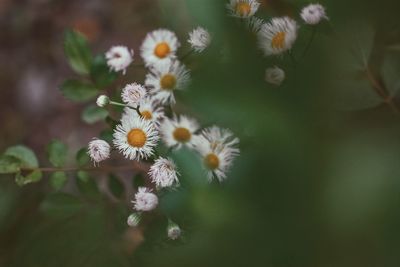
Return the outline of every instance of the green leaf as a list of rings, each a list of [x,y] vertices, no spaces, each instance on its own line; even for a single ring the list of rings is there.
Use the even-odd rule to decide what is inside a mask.
[[[135,175],[133,178],[133,184],[134,188],[137,188],[145,185],[145,179],[142,174],[138,173],[140,174]]]
[[[40,210],[46,214],[52,217],[69,217],[75,214],[81,210],[84,206],[81,200],[72,195],[63,193],[56,193],[48,196],[43,201],[40,206]]]
[[[98,89],[93,85],[87,82],[85,82],[77,80],[66,80],[60,87],[60,89],[64,96],[68,99],[75,102],[84,102],[93,99],[97,96],[98,92]]]
[[[91,106],[86,107],[82,113],[82,120],[89,124],[92,124],[99,121],[103,120],[108,116],[108,112],[106,109],[98,107],[94,105],[89,105]]]
[[[112,143],[113,137],[113,131],[108,129],[104,130],[100,133],[100,139],[101,139],[109,143]]]
[[[0,174],[5,174],[16,173],[19,171],[21,163],[19,160],[13,157],[7,156],[4,156],[0,157]]]
[[[66,173],[61,171],[59,171],[52,173],[52,175],[50,177],[50,183],[52,187],[56,190],[60,190],[66,183],[68,178],[67,177]]]
[[[53,140],[48,144],[47,149],[47,153],[49,160],[53,166],[57,167],[61,167],[64,166],[66,160],[67,152],[67,146],[61,142],[57,140]]]
[[[6,156],[14,157],[14,158],[19,160],[21,163],[21,167],[29,168],[33,168],[38,167],[38,161],[36,156],[34,152],[29,148],[21,145],[19,145],[8,148],[4,154]]]
[[[118,75],[116,72],[110,70],[108,66],[105,58],[104,55],[99,55],[94,58],[92,66],[90,72],[90,74],[95,83],[98,87],[103,88],[110,85],[117,79]]]
[[[42,172],[39,170],[35,170],[26,175],[22,175],[21,172],[18,172],[15,177],[15,182],[16,180],[17,185],[22,186],[31,183],[37,182],[41,180],[42,176]]]
[[[96,181],[92,178],[88,172],[82,171],[77,172],[77,177],[76,182],[79,189],[81,193],[87,196],[91,197],[95,197],[99,195],[99,192]]]
[[[117,177],[113,175],[110,175],[108,181],[108,186],[113,195],[117,198],[121,198],[123,194],[124,190],[124,186],[123,185]]]
[[[78,164],[80,167],[85,166],[90,162],[90,158],[88,154],[87,153],[87,148],[85,147],[79,150],[76,155],[76,160]]]
[[[64,45],[64,50],[67,58],[71,67],[75,71],[79,74],[89,74],[90,70],[92,59],[91,53],[86,39],[81,33],[71,30],[67,30],[65,34]]]

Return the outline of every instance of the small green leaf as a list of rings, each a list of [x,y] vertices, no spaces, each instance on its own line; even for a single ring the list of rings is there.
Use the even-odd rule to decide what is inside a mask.
[[[94,197],[99,195],[99,192],[96,181],[92,178],[88,172],[82,171],[77,172],[77,177],[76,182],[79,189],[81,193],[85,195],[90,197]]]
[[[67,30],[65,34],[64,45],[64,50],[67,58],[71,67],[75,71],[79,74],[89,74],[90,70],[92,59],[91,53],[86,39],[81,33],[71,30]]]
[[[58,172],[54,172],[50,177],[50,183],[52,187],[56,190],[60,190],[66,183],[68,178],[67,177],[65,172],[59,171]]]
[[[100,139],[101,139],[109,143],[112,143],[113,137],[113,131],[108,129],[107,130],[103,130],[100,134]]]
[[[92,99],[96,97],[98,93],[98,89],[93,85],[87,82],[85,82],[77,80],[66,80],[60,87],[60,89],[65,97],[70,100],[76,102],[84,102]]]
[[[135,175],[133,179],[133,184],[134,188],[137,188],[145,185],[145,179],[142,174],[138,173],[140,174]]]
[[[40,210],[49,216],[54,217],[69,217],[75,214],[81,210],[84,206],[81,200],[72,195],[63,193],[56,193],[48,196],[43,201],[40,206]]]
[[[84,110],[82,113],[82,120],[89,124],[92,124],[99,121],[103,120],[108,116],[108,112],[106,109],[102,108],[92,105],[91,105],[84,109]]]
[[[31,149],[21,145],[19,145],[8,148],[4,154],[6,156],[15,157],[13,158],[18,159],[21,163],[21,167],[29,168],[33,168],[38,167],[38,162],[37,158],[35,154]]]
[[[17,159],[13,157],[7,156],[4,156],[0,157],[0,174],[4,174],[17,173],[20,169],[21,162]]]
[[[65,163],[66,158],[67,154],[67,146],[61,142],[57,140],[53,140],[48,144],[47,148],[47,152],[49,160],[53,166],[58,167],[62,167]]]
[[[117,198],[121,198],[123,194],[124,190],[124,186],[123,185],[117,177],[113,175],[110,175],[108,181],[108,186],[113,195]]]
[[[108,66],[105,58],[104,55],[99,55],[94,58],[92,66],[90,72],[90,74],[95,83],[98,87],[103,88],[110,85],[111,84],[117,79],[118,75],[116,72],[110,70]]]
[[[15,177],[15,182],[16,180],[17,185],[22,186],[31,183],[37,182],[41,180],[42,176],[42,172],[39,170],[35,170],[26,175],[22,175],[21,172],[18,172]]]
[[[77,152],[76,156],[76,160],[78,164],[80,167],[85,166],[90,162],[90,158],[88,154],[87,153],[87,148],[85,147],[86,148],[82,148]]]

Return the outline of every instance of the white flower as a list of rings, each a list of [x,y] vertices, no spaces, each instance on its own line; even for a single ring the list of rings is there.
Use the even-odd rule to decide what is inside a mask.
[[[250,31],[254,33],[258,33],[260,30],[263,24],[265,23],[264,20],[254,16],[253,17],[246,19],[246,26]]]
[[[179,61],[175,60],[173,61],[165,61],[154,66],[150,67],[150,73],[146,75],[145,85],[150,88],[149,92],[154,95],[154,98],[158,100],[163,104],[174,104],[175,100],[174,91],[184,89],[190,81],[190,77],[189,72],[184,65],[179,63]]]
[[[328,18],[325,12],[325,8],[322,5],[318,4],[311,4],[303,8],[300,15],[306,24],[315,25],[319,23],[323,19],[328,19]]]
[[[141,220],[141,213],[135,213],[137,212],[133,213],[127,218],[127,223],[130,227],[134,227],[138,226]]]
[[[176,58],[176,54],[178,47],[179,49],[180,44],[174,32],[164,29],[158,29],[147,34],[147,35],[140,49],[141,51],[141,55],[144,61],[146,66],[149,66],[172,59]]]
[[[110,102],[110,100],[108,96],[104,95],[101,95],[97,98],[96,103],[99,107],[103,107],[107,106]]]
[[[121,124],[117,126],[114,132],[113,136],[114,138],[113,143],[125,157],[131,160],[139,160],[143,158],[147,158],[153,155],[155,146],[156,146],[159,139],[158,133],[152,122],[138,117],[132,117],[124,116],[121,120]]]
[[[139,107],[139,112],[141,113],[141,117],[146,120],[153,122],[155,127],[158,129],[159,125],[160,125],[161,121],[165,116],[163,108],[159,105],[158,101],[150,97],[147,97],[138,103]],[[134,110],[130,108],[126,108],[125,107],[123,116],[134,117],[132,118],[139,117],[139,115],[136,110]]]
[[[207,172],[208,180],[211,181],[215,176],[221,183],[226,177],[226,173],[232,165],[235,157],[239,155],[240,151],[236,146],[238,144],[239,140],[233,137],[233,134],[229,130],[223,129],[213,126],[213,127],[203,130],[200,136],[195,139],[195,148],[199,153],[201,157],[204,167]]]
[[[175,116],[171,119],[167,118],[161,123],[160,129],[161,137],[165,144],[169,147],[173,147],[177,149],[181,148],[182,144],[192,148],[195,138],[194,133],[199,129],[199,125],[195,120],[182,115],[179,117]]]
[[[92,160],[95,164],[100,162],[110,157],[110,146],[106,141],[98,139],[93,139],[88,145],[88,154]]]
[[[260,5],[259,1],[253,0],[230,0],[230,1],[226,6],[231,16],[242,18],[247,18],[253,16],[258,9]]]
[[[190,43],[192,48],[197,52],[201,52],[206,48],[208,47],[211,41],[211,37],[208,31],[201,27],[198,27],[195,29],[190,33],[189,34],[189,38],[188,42]]]
[[[167,232],[168,238],[172,239],[170,240],[175,240],[179,238],[180,237],[182,232],[179,226],[175,223],[171,221],[169,221],[167,229]]]
[[[297,37],[297,31],[298,27],[296,21],[288,17],[283,17],[281,18],[274,18],[268,23],[263,24],[258,34],[258,38],[259,46],[264,52],[266,56],[270,55],[274,55],[280,54],[286,51],[291,49]]]
[[[124,102],[129,105],[133,106],[139,104],[137,103],[144,99],[147,94],[147,92],[145,88],[141,85],[137,83],[130,83],[132,84],[127,84],[123,89],[121,95],[123,102]]]
[[[133,60],[134,52],[132,49],[130,51],[127,47],[123,46],[112,46],[106,54],[107,64],[109,66],[110,70],[117,71],[115,72],[122,71],[124,75],[126,72],[126,68],[131,64]]]
[[[271,68],[267,68],[265,74],[265,80],[269,83],[279,86],[284,81],[285,77],[285,71],[280,68],[276,66],[275,66]]]
[[[139,186],[138,191],[135,195],[135,200],[131,202],[134,203],[134,208],[138,211],[150,211],[156,208],[158,204],[158,196],[153,193],[151,193],[151,189],[149,189],[145,187],[140,187]]]
[[[179,173],[177,172],[175,163],[172,159],[168,159],[160,157],[159,157],[150,168],[149,173],[149,175],[153,182],[154,183],[159,187],[169,187],[175,184],[179,183],[178,177],[177,177]]]

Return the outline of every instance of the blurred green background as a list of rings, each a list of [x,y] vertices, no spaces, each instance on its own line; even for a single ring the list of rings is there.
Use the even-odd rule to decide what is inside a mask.
[[[85,188],[83,198],[74,184],[74,174],[65,193],[53,193],[46,180],[20,188],[10,176],[2,176],[0,182],[0,266],[42,267],[51,266],[244,266],[400,266],[400,167],[400,116],[383,101],[363,79],[344,79],[337,73],[353,68],[357,61],[352,55],[368,50],[370,64],[378,79],[385,81],[393,103],[400,105],[396,92],[399,86],[400,25],[398,1],[321,0],[330,19],[319,28],[317,36],[305,58],[300,56],[312,32],[303,24],[293,52],[298,61],[295,67],[288,56],[264,58],[257,48],[254,35],[250,34],[240,22],[227,16],[223,0],[134,0],[130,1],[72,0],[1,0],[0,5],[0,152],[12,145],[22,143],[32,148],[40,155],[44,155],[46,144],[55,137],[70,145],[70,163],[75,151],[83,146],[106,125],[102,123],[88,125],[81,121],[80,114],[84,106],[66,101],[57,88],[62,81],[73,75],[63,54],[63,34],[66,28],[73,28],[87,35],[94,53],[102,53],[115,44],[127,45],[136,51],[135,59],[140,62],[139,47],[147,31],[162,27],[176,31],[183,45],[181,53],[188,49],[187,32],[199,25],[209,29],[213,37],[213,44],[205,53],[192,56],[186,63],[192,70],[192,83],[188,89],[178,95],[178,111],[197,117],[205,127],[214,124],[231,129],[241,140],[241,153],[224,184],[207,184],[195,158],[190,152],[182,151],[174,155],[182,174],[184,190],[163,195],[160,209],[171,216],[184,230],[184,239],[175,243],[165,238],[166,219],[158,214],[147,217],[142,227],[129,229],[125,221],[131,209],[129,192],[125,192],[123,200],[113,199]],[[298,13],[309,1],[264,0],[257,15],[267,20],[273,16],[290,15],[299,20]],[[282,87],[274,87],[264,81],[265,67],[278,65],[285,69],[287,78]],[[121,82],[132,81],[143,82],[146,72],[140,69],[131,69]],[[118,173],[130,185],[139,179],[137,173]],[[100,192],[105,181],[99,173]],[[45,157],[41,156],[42,165],[46,165]]]

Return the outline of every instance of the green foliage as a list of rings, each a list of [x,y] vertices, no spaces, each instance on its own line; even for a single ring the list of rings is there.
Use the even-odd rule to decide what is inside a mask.
[[[42,176],[42,172],[39,170],[33,170],[33,171],[26,175],[21,174],[21,172],[18,172],[16,175],[15,180],[18,185],[21,186],[31,183],[37,182],[41,180]]]
[[[60,167],[64,166],[66,160],[68,149],[66,145],[58,140],[53,140],[48,144],[47,148],[47,152],[48,158],[51,164],[56,167]]]
[[[116,198],[120,199],[123,195],[124,191],[124,187],[120,180],[115,175],[111,174],[108,178],[108,186],[111,192]]]
[[[82,194],[90,198],[99,197],[99,192],[97,184],[93,177],[87,172],[83,171],[78,171],[77,176],[76,182],[79,189]]]
[[[78,166],[82,167],[87,165],[90,161],[90,158],[88,154],[87,153],[87,149],[86,147],[79,149],[76,155],[76,161],[78,165]]]
[[[34,152],[29,148],[22,145],[19,145],[8,148],[3,155],[7,156],[12,157],[20,161],[21,165],[19,166],[26,168],[33,168],[38,167],[38,161],[36,156]]]
[[[77,80],[66,80],[60,87],[60,89],[64,96],[68,99],[75,102],[83,102],[94,99],[95,97],[98,93],[98,89],[92,84],[88,82],[85,82]]]
[[[50,177],[50,184],[52,187],[53,188],[58,191],[59,190],[63,188],[66,183],[68,179],[68,178],[65,172],[61,171],[57,171],[57,172],[52,173]]]
[[[79,74],[89,74],[92,61],[92,56],[86,39],[80,32],[69,30],[65,32],[64,46],[64,50],[67,58],[71,67]]]
[[[89,124],[92,124],[105,119],[108,115],[109,114],[107,110],[103,108],[93,105],[89,105],[91,106],[86,107],[82,113],[82,120]]]
[[[48,216],[53,217],[68,217],[80,211],[84,207],[84,203],[79,199],[75,196],[69,194],[61,193],[55,193],[47,196],[41,204],[39,209]]]
[[[20,161],[17,159],[13,157],[7,156],[1,156],[0,159],[0,174],[9,174],[16,173],[19,171],[20,167]]]
[[[110,85],[117,79],[118,75],[118,73],[111,71],[107,65],[106,59],[105,59],[104,55],[99,55],[94,58],[93,63],[91,67],[90,74],[95,83],[98,87],[102,88],[106,87]]]

